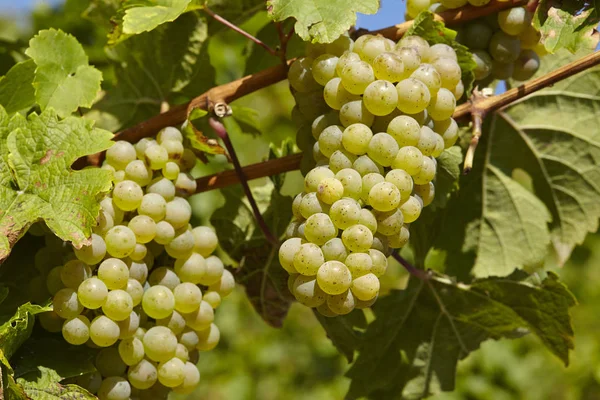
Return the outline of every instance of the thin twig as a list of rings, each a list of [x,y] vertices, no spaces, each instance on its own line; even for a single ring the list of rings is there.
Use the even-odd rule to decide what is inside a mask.
[[[430,278],[429,273],[412,265],[397,252],[399,251],[393,251],[391,255],[397,261],[405,268],[410,275],[414,276],[419,279],[424,280],[429,280]]]
[[[217,134],[223,141],[227,149],[237,175],[253,211],[256,220],[266,239],[274,245],[277,245],[279,241],[273,235],[270,231],[260,211],[249,186],[248,181],[241,166],[233,145],[223,124],[219,121],[212,117],[208,119],[210,126],[214,129]]]
[[[203,7],[204,11],[216,20],[230,29],[238,33],[252,41],[258,45],[262,47],[273,56],[278,56],[278,52],[259,39],[227,20],[215,13],[206,6]]]
[[[472,136],[465,158],[463,166],[463,174],[468,174],[471,170],[473,166],[474,155],[480,139],[482,135],[482,125],[487,111],[478,106],[478,102],[486,96],[477,88],[475,88],[472,93],[469,103],[471,104],[472,130]]]
[[[280,44],[279,49],[279,53],[282,63],[287,66],[287,45],[292,36],[294,32],[294,27],[291,28],[289,32],[286,35],[283,30],[283,24],[280,22],[276,22],[275,25],[278,33]]]

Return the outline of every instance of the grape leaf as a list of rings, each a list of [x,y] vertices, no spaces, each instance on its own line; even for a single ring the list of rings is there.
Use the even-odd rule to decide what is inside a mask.
[[[364,311],[359,309],[354,309],[350,314],[337,316],[332,318],[324,316],[315,310],[313,310],[316,317],[326,332],[328,337],[339,351],[347,358],[348,362],[352,362],[354,356],[354,352],[360,347],[362,332],[358,329],[364,329],[368,326],[365,316]]]
[[[52,108],[39,115],[32,113],[26,118],[16,113],[10,120],[5,110],[0,107],[0,263],[8,257],[12,247],[35,221],[42,219],[55,234],[66,241],[71,241],[78,248],[87,243],[99,211],[97,196],[109,190],[112,184],[110,171],[98,169],[86,169],[77,172],[70,169],[71,164],[80,157],[105,150],[112,145],[110,132],[94,128],[92,122],[73,116],[60,121]]]
[[[45,307],[28,303],[20,306],[12,316],[0,316],[0,322],[3,322],[0,326],[0,354],[8,360],[30,336],[34,325],[34,316],[39,313],[51,310],[51,307]]]
[[[21,385],[28,397],[32,400],[94,400],[98,398],[81,387],[73,384],[64,385],[58,384],[62,377],[55,371],[40,365],[38,368],[38,375],[36,380],[28,380],[21,378],[17,379],[17,383]]]
[[[123,26],[123,33],[129,35],[133,35],[152,30],[164,23],[173,21],[185,11],[191,0],[146,0],[142,2],[129,0],[123,3],[122,8],[124,9]]]
[[[249,299],[256,310],[266,322],[275,327],[281,327],[293,299],[287,287],[288,273],[279,265],[278,252],[279,247],[271,244],[266,240],[262,232],[258,227],[248,204],[243,199],[243,193],[240,188],[228,189],[224,191],[226,202],[224,206],[213,214],[211,221],[220,239],[220,244],[230,257],[239,263],[239,268],[235,271],[236,281],[244,285]],[[282,195],[270,185],[266,185],[252,190],[260,210],[264,210],[263,217],[273,235],[278,238],[282,235],[291,218],[291,198]]]
[[[580,49],[594,49],[598,43],[599,39],[598,32],[596,28],[600,19],[599,9],[600,5],[597,1],[582,2],[578,1],[550,0],[541,0],[536,10],[533,20],[534,27],[539,30],[542,36],[541,41],[549,52],[553,53],[562,48],[565,48],[572,52],[576,52]]]
[[[69,115],[80,107],[91,107],[99,91],[103,73],[88,64],[88,58],[83,48],[74,37],[59,30],[51,29],[40,31],[36,36],[30,40],[26,54],[32,58],[36,64],[35,77],[33,83],[37,102],[43,111],[49,107],[53,107],[62,118]]]
[[[341,0],[267,0],[267,6],[269,14],[274,21],[283,21],[291,17],[296,18],[295,31],[303,40],[321,43],[331,43],[356,23],[356,13],[375,14],[379,8],[379,0],[357,0],[353,1]]]
[[[445,27],[443,23],[434,19],[434,14],[428,11],[423,11],[414,19],[413,24],[407,32],[406,36],[414,35],[419,36],[427,40],[430,45],[441,43],[446,44],[454,48],[462,73],[462,79],[465,89],[465,93],[470,93],[474,80],[474,71],[476,64],[472,57],[472,54],[467,47],[461,44],[456,41],[457,32]]]
[[[482,139],[476,154],[475,168],[469,175],[460,177],[460,190],[449,201],[443,227],[435,241],[435,248],[446,253],[448,263],[446,272],[462,280],[469,279],[469,274],[481,277],[492,275],[509,275],[516,267],[537,265],[545,259],[552,241],[556,246],[569,249],[583,240],[587,233],[597,231],[600,214],[600,183],[600,135],[597,129],[590,128],[600,124],[597,110],[600,105],[600,68],[596,67],[518,101],[511,106],[490,117],[484,126]],[[563,50],[560,54],[545,57],[546,66],[539,73],[566,63],[575,57]],[[525,174],[531,179],[531,189],[525,187],[512,178],[516,173]]]
[[[543,344],[568,365],[568,351],[573,348],[573,333],[568,309],[575,305],[575,299],[554,274],[550,273],[539,287],[505,278],[492,278],[474,282],[471,286],[457,284],[443,277],[432,277],[426,280],[411,279],[405,291],[395,291],[378,301],[374,307],[376,318],[369,326],[364,334],[358,358],[347,374],[352,380],[348,396],[352,399],[367,396],[383,400],[398,398],[401,392],[403,399],[420,399],[437,392],[453,390],[457,362],[479,347],[486,339],[517,338],[528,332],[536,334]]]
[[[9,114],[32,107],[35,103],[35,92],[32,84],[34,79],[34,74],[36,66],[33,60],[27,60],[16,64],[10,69],[6,75],[0,78],[0,103]]]

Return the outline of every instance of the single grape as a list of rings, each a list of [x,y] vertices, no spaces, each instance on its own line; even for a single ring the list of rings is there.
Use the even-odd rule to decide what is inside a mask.
[[[147,357],[156,362],[161,362],[166,361],[174,357],[178,341],[176,336],[169,328],[162,326],[154,326],[147,331],[142,341],[144,346],[144,350]]]
[[[397,107],[398,99],[398,92],[395,87],[391,82],[384,80],[378,80],[369,84],[364,91],[363,100],[365,106],[370,113],[377,116],[383,116],[389,114]]]
[[[322,131],[318,138],[319,148],[323,155],[329,158],[333,153],[341,148],[342,144],[342,133],[344,129],[342,126],[332,125]]]
[[[319,85],[313,77],[312,70],[313,58],[309,57],[305,57],[297,60],[291,65],[288,74],[288,79],[291,86],[299,92],[310,92],[318,89]]]
[[[435,194],[435,188],[434,183],[430,182],[425,185],[415,185],[414,190],[416,195],[417,195],[422,199],[424,207],[430,205],[434,198]]]
[[[399,206],[401,199],[401,193],[395,185],[389,182],[381,182],[374,185],[369,192],[368,202],[375,210],[382,211],[390,211]]]
[[[219,307],[221,303],[221,296],[219,293],[212,291],[206,291],[203,297],[203,300],[207,302],[213,309],[215,309]]]
[[[350,290],[348,290],[340,294],[332,295],[328,296],[327,300],[327,304],[330,310],[339,315],[344,315],[350,313],[355,307],[355,300],[354,296]]]
[[[394,160],[392,164],[392,168],[401,170],[406,171],[409,175],[413,175],[417,174],[420,170],[422,165],[423,155],[420,150],[416,147],[412,146],[407,146],[399,149]]]
[[[456,99],[458,100],[462,98],[464,93],[464,85],[462,81],[459,81],[455,88],[453,89],[453,93]]]
[[[349,198],[344,198],[335,202],[332,206],[329,212],[329,215],[335,226],[340,229],[345,229],[350,226],[357,224],[360,217],[361,206],[354,200]]]
[[[141,320],[141,315],[136,312],[137,311],[132,311],[127,318],[117,322],[120,332],[119,339],[125,339],[129,338],[134,337],[139,327]]]
[[[154,220],[150,217],[146,215],[138,215],[129,220],[128,227],[132,230],[136,237],[137,243],[147,243],[153,240],[156,234],[156,224]]]
[[[195,243],[195,239],[193,234],[191,230],[183,230],[185,231],[176,232],[176,236],[168,243],[164,247],[167,253],[172,257],[177,259],[182,258],[187,258],[193,251]]]
[[[163,177],[156,177],[146,188],[147,194],[153,193],[162,196],[164,200],[169,201],[173,200],[175,196],[176,190],[174,183],[167,179]],[[151,216],[153,215],[147,214]],[[157,219],[153,217],[155,220]]]
[[[410,195],[413,189],[413,181],[410,175],[405,171],[401,169],[395,169],[388,172],[385,177],[385,181],[389,182],[395,185],[400,192],[401,196],[401,202],[405,201]]]
[[[125,178],[130,181],[136,182],[139,186],[143,187],[147,185],[151,182],[152,178],[152,170],[146,165],[144,161],[140,160],[134,160],[129,163],[125,169]]]
[[[161,221],[156,224],[156,233],[154,239],[155,242],[162,245],[166,245],[170,243],[174,239],[175,235],[175,230],[173,226],[169,222],[165,221]]]
[[[58,266],[50,270],[46,278],[46,287],[48,291],[51,295],[55,295],[57,292],[65,287],[62,281],[61,276],[62,266]]]
[[[68,319],[74,318],[78,316],[83,310],[83,306],[78,299],[77,292],[71,288],[65,288],[60,290],[54,295],[53,300],[53,309],[61,318]]]
[[[393,83],[398,82],[404,78],[405,78],[404,64],[400,55],[394,52],[385,52],[376,57],[372,63],[375,76],[378,79],[385,80]]]
[[[323,54],[318,57],[313,61],[312,66],[312,71],[313,77],[317,83],[324,86],[330,80],[336,76],[336,66],[338,62],[338,57],[331,54]]]
[[[446,44],[442,43],[438,43],[430,46],[430,55],[429,62],[433,62],[439,58],[449,58],[457,62],[457,56],[455,50],[450,46]]]
[[[378,278],[374,274],[370,273],[363,276],[357,278],[353,280],[351,287],[352,293],[359,299],[364,301],[368,301],[374,298],[378,295],[380,287],[380,283]]]
[[[400,210],[404,216],[404,220],[407,224],[413,222],[418,219],[422,210],[423,206],[422,200],[419,198],[412,195],[409,199],[400,206]]]
[[[173,294],[170,289],[161,285],[153,286],[146,290],[142,299],[142,306],[145,313],[152,318],[159,319],[168,317],[173,311],[175,307],[175,299]]]
[[[182,333],[186,326],[186,321],[182,314],[176,311],[173,311],[172,314],[165,318],[159,319],[156,320],[156,326],[164,326],[168,328],[176,335]]]
[[[411,117],[402,115],[404,116],[399,116],[392,119],[388,126],[387,131],[398,143],[400,147],[409,146],[416,146],[420,137],[420,126],[418,121]]]
[[[117,289],[115,290],[111,290],[108,294],[105,302],[102,308],[103,313],[114,321],[121,321],[128,318],[133,309],[133,301],[130,295],[124,290]]]
[[[175,262],[174,267],[175,272],[182,282],[189,282],[194,284],[198,284],[206,273],[207,267],[205,258],[199,254],[195,252],[186,257],[177,259]]]
[[[410,236],[408,228],[405,226],[403,226],[399,234],[390,236],[387,237],[389,245],[392,248],[401,248],[408,243],[409,238]]]
[[[61,268],[60,272],[60,276],[64,286],[76,290],[82,282],[92,276],[92,270],[87,264],[77,259],[69,261]]]
[[[494,59],[495,60],[504,63],[510,63],[516,61],[520,53],[521,48],[519,38],[507,34],[502,31],[498,31],[492,36],[489,47],[489,52]]]
[[[319,268],[316,281],[317,281],[319,287],[327,294],[339,294],[345,292],[350,287],[352,280],[351,274],[347,267],[342,262],[336,261],[327,261]]]
[[[133,231],[129,228],[123,225],[117,225],[110,229],[106,234],[104,238],[108,254],[109,254],[113,257],[120,258],[125,258],[134,251],[136,242],[136,237]]]
[[[514,7],[498,12],[498,23],[503,32],[509,35],[516,36],[520,34],[525,30],[527,26],[530,26],[532,17],[530,12],[524,7]]]
[[[175,302],[175,309],[180,312],[184,313],[188,313],[192,312],[199,307],[202,300],[202,293],[200,289],[197,285],[188,282],[184,282],[175,287],[173,291]]]
[[[325,167],[316,167],[309,172],[305,177],[304,182],[304,189],[306,193],[315,192],[318,190],[318,186],[324,178],[333,178],[334,174],[329,168]]]
[[[423,111],[427,106],[431,97],[430,93],[426,85],[421,81],[411,77],[403,80],[398,83],[396,87],[398,94],[398,109],[405,113],[414,114]]]
[[[418,14],[422,11],[427,10],[431,4],[431,0],[407,0],[406,5],[407,14],[409,15],[411,19],[412,19],[416,18]]]
[[[169,222],[172,226],[176,229],[182,228],[188,224],[191,217],[191,207],[188,201],[183,198],[179,197],[175,197],[173,200],[168,202],[166,206],[166,210],[165,221]]]
[[[106,316],[100,315],[93,319],[90,325],[90,338],[95,345],[102,347],[112,346],[118,339],[120,335],[120,329],[117,323]]]
[[[342,240],[344,244],[350,251],[355,252],[366,252],[371,246],[373,242],[373,234],[366,226],[359,224],[350,227],[345,230],[342,234]]]
[[[156,144],[154,145],[149,145],[146,149],[144,153],[145,160],[146,162],[152,170],[159,170],[163,168],[169,160],[169,155],[167,149],[160,145]]]
[[[106,152],[106,161],[117,170],[121,170],[125,169],[128,163],[136,159],[136,152],[134,147],[129,143],[125,141],[116,141]]]
[[[430,47],[427,41],[419,36],[412,35],[410,36],[403,36],[401,40],[396,44],[396,49],[405,48],[414,48],[418,53],[423,60],[428,59],[429,57],[429,51]]]
[[[329,240],[337,236],[337,229],[327,214],[322,213],[318,213],[311,216],[307,219],[304,234],[309,241],[318,245],[322,245]]]
[[[55,311],[49,311],[38,314],[37,318],[41,325],[46,331],[54,333],[61,332],[63,324],[65,320],[58,315]]]
[[[347,34],[343,34],[331,43],[326,44],[326,51],[327,53],[335,55],[339,57],[347,51],[352,51],[354,46],[354,42]]]
[[[224,265],[222,261],[218,257],[213,255],[206,258],[206,272],[201,278],[200,284],[207,286],[213,285],[218,282],[221,278],[223,274],[224,270]]]
[[[490,41],[494,31],[491,26],[487,24],[483,21],[478,19],[466,25],[464,33],[464,44],[471,49],[478,50],[484,50],[488,48]]]
[[[453,146],[456,142],[458,138],[459,130],[458,126],[455,120],[451,118],[439,121],[434,121],[434,131],[440,135],[441,135],[444,141],[444,147],[447,149]]]
[[[433,66],[439,74],[441,79],[441,86],[449,90],[453,91],[456,86],[461,80],[462,73],[459,65],[457,61],[447,58],[439,58],[433,62]]]
[[[444,88],[441,88],[436,95],[432,97],[429,105],[427,108],[428,114],[432,120],[444,120],[450,118],[454,112],[456,105],[456,100],[453,93],[449,90]]]
[[[538,55],[532,50],[522,50],[514,64],[514,68],[512,76],[514,80],[525,81],[529,79],[536,73],[539,68],[540,64],[540,60]]]
[[[184,369],[185,365],[183,361],[176,357],[172,358],[159,364],[157,371],[158,373],[158,378],[159,382],[167,387],[173,388],[182,384],[184,380]]]
[[[326,204],[331,204],[338,200],[343,196],[344,188],[341,182],[334,178],[324,178],[320,183],[317,189],[317,196],[319,200]]]
[[[141,340],[135,337],[131,337],[120,341],[118,347],[118,351],[120,356],[122,360],[126,365],[131,366],[135,365],[142,361],[145,355],[144,346]]]
[[[196,346],[198,344],[199,340],[197,332],[188,327],[186,327],[182,333],[178,335],[178,339],[179,343],[183,344],[188,350],[188,351],[192,351]]]
[[[519,35],[519,38],[521,42],[521,49],[534,49],[539,43],[541,38],[541,34],[532,24],[528,24],[525,28]]]
[[[92,277],[82,282],[77,291],[78,299],[85,308],[92,309],[98,309],[104,304],[108,295],[108,288],[104,282],[96,277]]]
[[[385,212],[377,212],[377,232],[383,235],[389,236],[390,235],[397,234],[400,230],[403,224],[404,220],[403,216],[400,210],[396,209],[391,211]]]
[[[369,144],[373,136],[371,129],[368,126],[361,123],[355,123],[346,127],[342,135],[342,144],[345,149],[352,154],[361,155],[366,153],[369,147]]]
[[[204,226],[199,226],[192,229],[192,234],[193,232],[195,242],[194,247],[194,252],[198,253],[205,257],[207,257],[214,252],[218,245],[218,239],[216,234],[212,228]]]
[[[137,280],[141,284],[145,283],[147,279],[149,270],[148,265],[144,262],[140,262],[132,261],[127,264],[129,271],[129,278]]]
[[[343,149],[342,150],[338,150],[334,152],[331,156],[329,160],[329,167],[332,172],[336,173],[343,169],[347,168],[351,168],[353,164],[356,160],[356,156],[347,151]]]
[[[125,379],[121,377],[115,376],[111,376],[103,380],[98,391],[98,398],[101,400],[126,400],[130,399],[131,391],[131,387],[129,382]]]
[[[129,276],[129,271],[126,264],[118,258],[110,258],[103,261],[100,265],[97,272],[99,279],[107,285],[108,289],[120,289],[126,287]]]
[[[93,233],[91,239],[91,244],[87,246],[82,246],[80,249],[74,248],[74,252],[76,257],[80,260],[89,265],[94,265],[100,262],[104,257],[106,253],[106,245],[103,238],[100,235]]]
[[[305,306],[313,308],[325,302],[326,296],[325,292],[320,287],[317,282],[317,278],[314,276],[308,276],[298,275],[295,279],[292,285],[291,291],[294,295],[297,301]]]
[[[435,96],[435,95],[440,88],[442,83],[442,80],[440,75],[433,65],[429,64],[421,64],[410,76],[410,77],[418,80],[425,84],[427,87],[431,96]]]
[[[199,308],[193,312],[184,314],[184,316],[187,326],[195,330],[199,330],[206,329],[214,320],[214,312],[212,308],[206,301],[202,301]]]
[[[162,175],[167,179],[171,180],[175,180],[179,175],[181,171],[179,166],[176,162],[170,161],[162,168]]]
[[[402,61],[404,70],[403,75],[401,80],[408,77],[420,66],[421,62],[421,57],[418,50],[412,47],[400,47],[395,50],[395,53],[399,56]]]
[[[328,241],[321,247],[324,257],[325,261],[330,261],[334,260],[342,262],[347,258],[348,252],[340,238],[333,238]]]
[[[307,276],[312,276],[316,274],[320,266],[325,262],[323,254],[319,246],[312,243],[306,243],[301,245],[293,260],[294,268],[301,274]]]
[[[347,267],[351,273],[353,279],[364,275],[370,273],[373,265],[373,262],[370,256],[366,253],[359,252],[357,253],[352,253],[348,255],[344,262]]]
[[[388,265],[387,258],[381,251],[374,249],[368,249],[368,253],[371,258],[372,262],[372,266],[371,271],[375,276],[379,277],[383,275],[386,271]]]
[[[350,168],[346,168],[337,172],[335,176],[342,184],[344,187],[344,197],[348,197],[352,198],[356,200],[359,199],[362,192],[362,178],[360,174],[355,170]]]
[[[413,176],[414,183],[420,185],[428,183],[434,179],[436,172],[436,165],[432,159],[428,157],[423,157],[423,163],[420,170],[418,174]]]
[[[142,200],[138,208],[138,214],[148,216],[156,222],[160,221],[165,217],[167,204],[166,200],[160,194],[154,193],[148,193],[143,196]]]
[[[360,213],[360,217],[358,223],[365,226],[374,234],[377,230],[377,222],[376,218],[374,214],[371,210],[363,208]]]
[[[158,379],[157,372],[155,365],[151,362],[145,359],[142,359],[136,364],[132,366],[128,369],[127,377],[132,386],[138,389],[147,389],[153,386]]]
[[[69,343],[75,345],[79,345],[83,344],[88,341],[89,337],[89,332],[90,322],[88,318],[82,315],[79,315],[76,317],[65,321],[62,327],[62,334],[65,340]]]
[[[378,133],[373,136],[369,143],[367,153],[372,160],[385,167],[390,166],[394,160],[399,150],[399,146],[394,137],[387,133]]]
[[[393,50],[393,46],[387,39],[380,36],[368,35],[364,35],[365,39],[356,41],[354,46],[353,51],[359,55],[361,59],[370,64],[372,64],[375,58],[382,53],[387,52]]]
[[[317,307],[317,311],[322,315],[329,318],[337,316],[338,314],[331,310],[326,302],[325,302]]]
[[[346,103],[340,109],[340,121],[345,128],[353,124],[360,123],[368,126],[372,125],[374,120],[374,116],[365,106],[362,100],[357,100]]]
[[[475,62],[476,66],[473,71],[476,80],[482,80],[488,77],[493,69],[492,66],[493,61],[489,54],[485,51],[479,50],[473,52],[472,57]]]

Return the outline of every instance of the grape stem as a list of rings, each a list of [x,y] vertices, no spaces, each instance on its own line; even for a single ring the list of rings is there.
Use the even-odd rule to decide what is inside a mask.
[[[414,266],[401,256],[397,251],[393,251],[391,255],[397,261],[406,269],[409,274],[421,280],[426,281],[430,279],[430,273]]]
[[[273,236],[260,211],[248,184],[248,180],[240,163],[232,143],[226,129],[223,124],[214,117],[209,117],[209,123],[210,125],[216,133],[223,141],[228,152],[238,178],[242,186],[246,196],[250,204],[256,220],[266,239],[275,246],[278,246],[279,240]]]
[[[482,126],[487,110],[481,108],[477,106],[477,103],[481,98],[486,97],[476,88],[475,88],[469,101],[471,105],[472,131],[472,135],[470,143],[464,159],[463,170],[463,174],[468,174],[472,170],[474,157],[475,152],[482,134]]]
[[[262,47],[270,54],[274,56],[279,56],[278,51],[273,49],[265,43],[259,39],[247,32],[242,29],[236,25],[215,13],[208,7],[204,6],[203,10],[208,14],[214,19],[225,26],[234,31],[240,34],[258,45]]]

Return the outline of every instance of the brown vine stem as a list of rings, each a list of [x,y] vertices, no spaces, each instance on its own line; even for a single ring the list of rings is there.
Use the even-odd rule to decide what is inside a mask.
[[[426,281],[430,279],[430,274],[426,271],[421,269],[414,266],[401,256],[397,251],[393,251],[391,255],[397,261],[406,269],[409,274],[421,280]]]
[[[209,119],[209,124],[217,134],[223,141],[229,153],[229,155],[234,166],[235,171],[253,211],[256,220],[266,239],[272,244],[276,246],[279,242],[279,240],[273,236],[260,211],[248,184],[248,180],[240,163],[232,143],[224,126],[221,122],[211,116]]]
[[[247,38],[258,45],[262,47],[273,56],[278,56],[278,52],[259,39],[227,20],[215,13],[206,6],[203,7],[204,11],[208,14],[214,19],[230,29],[238,33]]]

